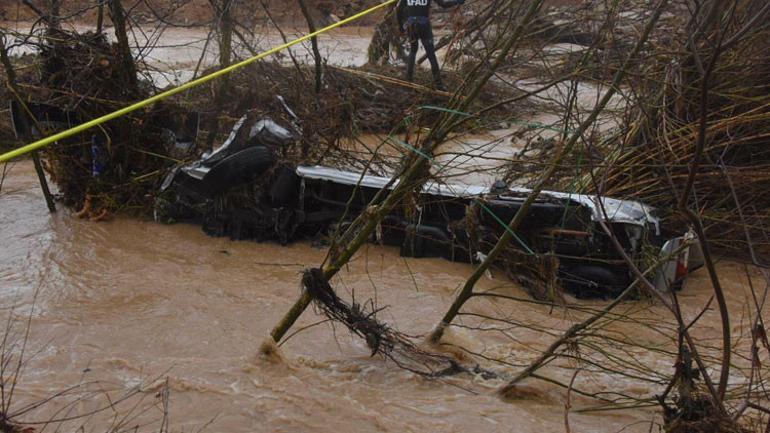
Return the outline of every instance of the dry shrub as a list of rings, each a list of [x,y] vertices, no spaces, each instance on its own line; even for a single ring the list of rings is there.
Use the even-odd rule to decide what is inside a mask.
[[[770,178],[770,153],[766,145],[770,130],[770,55],[770,30],[764,24],[751,21],[766,2],[754,0],[738,0],[721,3],[723,9],[711,28],[699,33],[686,26],[668,29],[671,38],[667,45],[654,46],[639,79],[630,83],[634,94],[639,95],[635,103],[639,113],[624,126],[628,133],[622,143],[613,143],[607,176],[607,194],[636,199],[663,209],[676,209],[680,191],[684,191],[697,145],[702,114],[706,117],[705,144],[691,199],[702,210],[704,222],[718,235],[711,240],[723,246],[743,250],[747,228],[759,240],[770,215],[770,194],[766,186]],[[668,223],[680,228],[685,222],[674,213]],[[716,54],[713,70],[706,79],[704,71]],[[705,100],[702,90],[708,89]],[[734,2],[734,14],[730,13]]]

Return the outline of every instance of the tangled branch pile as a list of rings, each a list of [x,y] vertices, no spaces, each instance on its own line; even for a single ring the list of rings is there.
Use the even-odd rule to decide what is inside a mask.
[[[383,133],[404,128],[401,119],[408,116],[436,117],[439,112],[417,108],[447,103],[448,94],[390,79],[384,75],[400,75],[400,70],[353,70],[328,67],[322,92],[315,95],[309,82],[312,72],[306,65],[284,66],[277,63],[259,63],[233,74],[223,87],[219,82],[196,89],[171,101],[117,119],[92,132],[80,135],[50,148],[46,153],[48,167],[67,204],[79,208],[85,203],[96,209],[145,214],[151,209],[152,197],[164,175],[175,163],[197,158],[200,154],[223,142],[235,121],[245,113],[271,117],[287,126],[296,123],[303,132],[301,138],[282,154],[288,162],[365,164],[373,155],[352,153],[344,144],[344,139],[367,133]],[[109,113],[153,94],[152,85],[139,80],[125,66],[118,44],[110,44],[103,34],[52,30],[39,46],[41,69],[39,80],[22,83],[33,99],[58,108],[67,113],[71,126]],[[189,112],[200,112],[202,121],[201,137],[187,153],[180,155],[174,152],[168,131],[175,131]],[[486,101],[494,100],[501,89],[489,88],[485,92]],[[458,84],[462,78],[457,74],[448,74],[447,82]],[[228,101],[218,107],[212,101]]]
[[[169,120],[179,109],[166,103],[111,122],[96,130],[73,137],[46,151],[48,168],[68,205],[79,206],[87,201],[95,200],[94,207],[114,210],[133,210],[146,205],[146,185],[142,180],[142,174],[159,171],[169,164],[163,157],[165,146],[163,131]],[[34,100],[41,101],[62,111],[67,120],[61,127],[71,126],[109,113],[132,102],[149,96],[151,88],[137,81],[133,68],[127,69],[118,44],[110,44],[104,35],[90,32],[82,34],[51,28],[38,46],[40,54],[40,71],[39,82],[23,86]]]
[[[702,210],[704,222],[720,235],[712,241],[746,251],[746,229],[756,233],[765,231],[770,213],[770,195],[766,185],[770,178],[770,152],[767,147],[770,130],[770,27],[754,20],[767,5],[765,1],[743,0],[735,3],[735,9],[728,8],[727,2],[718,4],[709,16],[697,16],[687,27],[673,34],[674,45],[656,47],[654,61],[642,73],[639,80],[632,84],[633,92],[641,96],[636,117],[628,126],[626,138],[611,155],[606,179],[609,195],[634,198],[664,209],[676,209],[680,193],[691,180],[695,182],[691,199]],[[689,178],[690,163],[700,145],[704,148],[693,179]],[[674,217],[672,224],[681,223]]]
[[[350,159],[349,149],[342,148],[342,140],[366,134],[383,134],[405,131],[404,119],[418,117],[425,123],[438,118],[440,111],[421,110],[420,106],[445,106],[451,95],[447,93],[433,91],[418,84],[414,85],[392,78],[401,76],[404,71],[387,66],[365,66],[361,68],[339,68],[330,66],[325,69],[325,85],[319,94],[313,93],[312,68],[301,65],[293,67],[270,62],[260,62],[230,75],[226,92],[229,103],[222,107],[222,113],[205,112],[212,99],[212,90],[208,88],[196,88],[187,99],[190,109],[201,111],[205,116],[220,115],[225,125],[230,126],[247,111],[281,120],[285,124],[296,121],[302,130],[301,149],[297,156],[304,162],[317,163],[333,154],[334,158]],[[512,92],[500,86],[488,86],[477,104],[490,103]],[[448,72],[445,79],[450,86],[458,86],[463,81],[460,74]],[[484,120],[491,123],[509,114],[510,110],[489,113]],[[418,82],[430,82],[427,72],[418,73]],[[369,160],[373,155],[359,156],[362,164]],[[287,114],[286,106],[296,114],[296,119]]]
[[[481,370],[478,366],[467,369],[452,357],[423,350],[414,344],[408,337],[377,319],[376,315],[382,310],[373,305],[369,308],[358,303],[353,299],[350,304],[338,297],[329,283],[324,277],[321,269],[315,268],[306,270],[303,275],[302,284],[309,293],[320,311],[329,318],[344,325],[353,333],[364,339],[372,351],[371,355],[379,354],[393,361],[401,368],[426,377],[442,377],[463,373],[480,374],[487,378],[496,377],[495,373]]]
[[[676,409],[671,408],[664,416],[666,422],[664,430],[668,433],[700,433],[704,432],[723,433],[747,433],[750,431],[742,427],[734,420],[726,414],[722,413],[714,404],[713,400],[707,394],[699,394],[690,399],[681,402]]]

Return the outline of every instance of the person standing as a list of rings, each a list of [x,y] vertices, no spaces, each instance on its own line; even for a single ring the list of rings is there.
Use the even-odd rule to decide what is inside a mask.
[[[407,61],[406,79],[411,82],[414,77],[414,71],[418,47],[418,43],[421,42],[425,50],[430,63],[435,87],[439,90],[445,90],[440,74],[440,70],[435,50],[434,41],[430,17],[431,0],[399,0],[397,7],[397,15],[400,29],[407,33],[410,45],[410,50]],[[465,0],[436,0],[437,4],[445,9],[465,4]]]

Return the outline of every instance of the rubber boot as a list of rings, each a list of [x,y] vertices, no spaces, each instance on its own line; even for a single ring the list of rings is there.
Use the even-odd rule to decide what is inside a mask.
[[[446,88],[441,78],[440,74],[434,74],[433,79],[435,89],[441,91],[446,91]]]
[[[417,48],[416,44],[412,44],[414,45],[410,47],[410,51],[407,60],[406,81],[410,82],[414,82],[414,76],[415,66],[416,62]]]

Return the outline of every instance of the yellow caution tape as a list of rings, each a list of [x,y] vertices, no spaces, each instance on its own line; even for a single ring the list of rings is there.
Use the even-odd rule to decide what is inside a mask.
[[[383,3],[326,27],[279,46],[230,66],[156,95],[80,125],[29,144],[4,154],[0,155],[0,163],[4,162],[47,146],[55,142],[72,136],[109,121],[120,117],[184,91],[193,88],[244,67],[266,57],[339,27],[359,19],[396,2],[398,0],[388,0]]]

